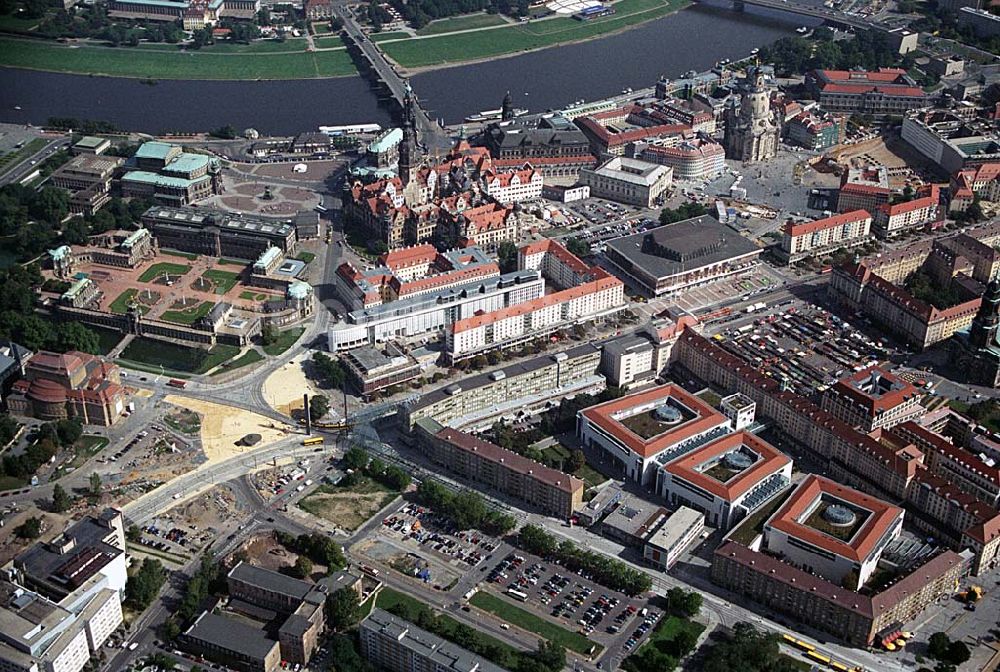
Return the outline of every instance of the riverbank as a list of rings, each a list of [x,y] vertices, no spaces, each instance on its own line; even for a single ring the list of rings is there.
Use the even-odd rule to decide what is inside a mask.
[[[510,25],[491,26],[476,30],[400,39],[379,39],[379,45],[383,52],[398,65],[411,73],[429,70],[436,67],[475,63],[497,58],[515,56],[556,46],[578,43],[619,33],[676,12],[690,5],[691,0],[620,0],[613,5],[616,11],[614,15],[585,21],[563,16]]]
[[[173,45],[143,45],[139,47],[114,47],[80,44],[65,44],[49,41],[0,37],[0,66],[64,73],[157,80],[273,80],[330,78],[356,75],[357,71],[346,49],[342,47],[306,52],[303,39],[301,48],[285,47],[280,43],[255,43],[251,45],[218,45],[197,51],[180,51]]]
[[[354,75],[358,72],[338,36],[321,36],[314,39],[318,50],[306,51],[304,39],[285,42],[258,42],[248,45],[219,44],[194,51],[181,51],[172,44],[143,44],[137,47],[114,47],[83,43],[64,44],[46,40],[0,37],[0,66],[64,73],[157,80],[273,80],[330,78]],[[459,17],[433,22],[413,36],[400,33],[373,36],[388,57],[411,74],[440,67],[468,64],[606,37],[664,17],[691,4],[691,0],[620,0],[614,4],[616,14],[585,22],[566,16],[551,17],[523,23],[509,23],[501,17],[483,14]]]

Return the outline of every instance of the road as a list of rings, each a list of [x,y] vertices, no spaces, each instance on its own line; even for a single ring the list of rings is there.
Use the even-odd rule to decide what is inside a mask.
[[[40,163],[55,153],[68,147],[70,143],[70,138],[63,136],[52,137],[44,147],[32,155],[25,156],[23,160],[9,168],[0,177],[0,186],[19,182],[37,168]]]

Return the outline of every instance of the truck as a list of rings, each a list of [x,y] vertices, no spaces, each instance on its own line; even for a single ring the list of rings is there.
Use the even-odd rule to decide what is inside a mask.
[[[182,389],[186,387],[187,381],[176,379],[170,379],[166,384],[169,386],[177,388]]]

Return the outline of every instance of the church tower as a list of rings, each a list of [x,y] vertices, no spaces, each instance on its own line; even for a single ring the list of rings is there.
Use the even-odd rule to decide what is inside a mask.
[[[502,102],[501,113],[501,121],[511,121],[514,117],[512,98],[510,91],[508,90]]]
[[[987,347],[995,341],[1000,320],[1000,280],[994,278],[988,285],[982,299],[980,308],[972,323],[970,330],[970,340],[973,347],[982,349]]]
[[[417,156],[417,135],[415,105],[411,87],[407,81],[403,100],[402,119],[402,139],[399,147],[398,174],[404,185],[408,184],[413,179],[416,170]]]

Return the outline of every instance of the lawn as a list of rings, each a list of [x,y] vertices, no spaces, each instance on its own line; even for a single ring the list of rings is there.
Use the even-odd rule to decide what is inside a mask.
[[[110,304],[109,308],[110,312],[117,314],[125,314],[130,303],[137,293],[137,289],[128,289],[123,292]]]
[[[25,32],[33,30],[40,22],[40,18],[32,18],[30,19],[22,18],[13,14],[4,14],[0,16],[0,31],[9,32]]]
[[[346,49],[342,38],[338,35],[331,35],[333,36],[315,37],[314,42],[317,49]]]
[[[146,269],[137,279],[141,282],[152,282],[161,276],[166,275],[183,275],[190,271],[191,267],[187,265],[168,262],[159,262]]]
[[[99,353],[105,355],[113,349],[123,338],[124,334],[115,330],[106,328],[98,327],[91,325],[86,325],[89,330],[95,333],[98,337],[99,343],[98,347]]]
[[[765,522],[790,495],[790,490],[783,495],[779,495],[758,509],[752,514],[741,522],[729,535],[732,540],[745,546],[749,545],[757,535],[761,533]]]
[[[409,33],[398,31],[392,31],[394,32],[374,33],[369,35],[369,38],[376,43],[389,40],[408,39],[412,37]]]
[[[279,336],[276,342],[269,345],[264,345],[263,349],[266,354],[270,356],[276,356],[281,354],[288,350],[298,339],[306,329],[303,327],[297,327],[280,332]]]
[[[55,471],[53,476],[53,480],[57,479],[83,466],[87,461],[101,450],[108,445],[109,441],[106,437],[97,435],[83,435],[74,445],[72,449],[74,454],[72,458],[59,466]]]
[[[464,30],[469,30],[499,25],[508,24],[506,20],[499,15],[483,13],[466,15],[436,20],[415,31],[419,35],[434,35]]]
[[[176,250],[166,249],[162,249],[159,251],[163,254],[170,256],[182,257],[190,261],[194,261],[197,260],[199,255],[193,253],[189,253]]]
[[[195,306],[181,309],[164,311],[160,319],[177,324],[192,325],[207,315],[211,311],[215,304],[209,301],[199,303]]]
[[[356,75],[356,69],[345,49],[316,52],[256,52],[244,53],[215,49],[187,52],[58,44],[54,42],[0,38],[0,66],[17,67],[62,72],[141,78],[170,79],[246,80],[267,79],[307,79]]]
[[[240,348],[232,345],[219,343],[208,351],[206,356],[194,372],[198,374],[203,374],[225,362],[231,360],[239,354]]]
[[[239,296],[240,299],[255,301],[263,301],[268,298],[268,294],[261,293],[253,291],[242,291]]]
[[[27,485],[27,481],[15,477],[3,475],[4,476],[0,476],[0,492],[8,490],[13,490],[22,488]]]
[[[218,265],[232,265],[241,266],[245,267],[249,264],[245,261],[236,260],[232,259],[220,258],[217,262]]]
[[[664,16],[689,4],[689,0],[621,0],[615,4],[616,14],[584,23],[568,17],[548,19],[489,30],[440,36],[427,39],[413,39],[386,43],[383,49],[391,58],[404,67],[419,67],[480,59],[553,46],[564,43],[589,39],[610,33]]]
[[[202,277],[214,283],[216,294],[225,294],[229,291],[239,282],[240,274],[235,272],[211,269],[203,273]]]
[[[317,256],[313,253],[304,251],[297,254],[294,258],[295,259],[302,261],[307,264],[311,263]]]
[[[209,375],[213,376],[219,375],[266,359],[255,349],[251,349],[238,358],[228,362],[226,366],[220,368]]]
[[[479,591],[469,601],[471,605],[500,617],[504,620],[525,630],[538,635],[569,650],[575,651],[582,654],[587,654],[594,645],[599,651],[601,647],[577,632],[573,632],[561,626],[534,615],[490,593]]]
[[[132,368],[159,374],[161,363],[167,373],[179,372],[187,374],[199,373],[205,370],[204,363],[209,356],[210,351],[196,347],[186,347],[163,341],[141,337],[133,340],[125,349],[121,356],[124,365],[135,364]],[[235,356],[238,349],[229,356]]]
[[[298,503],[299,507],[309,513],[332,523],[345,530],[352,531],[360,526],[397,497],[397,493],[368,478],[364,478],[358,484],[348,487],[340,487],[328,485],[322,485]]]
[[[7,153],[0,157],[0,172],[13,167],[36,153],[44,147],[50,141],[40,138],[35,138],[27,142],[22,148]]]
[[[648,640],[644,643],[628,658],[623,661],[622,670],[628,671],[642,668],[631,663],[635,662],[631,658],[638,655],[644,647],[661,645],[656,648],[669,650],[669,646],[662,646],[671,642],[683,631],[689,631],[693,636],[692,642],[705,630],[705,626],[697,622],[684,619],[674,616],[670,616],[663,620],[655,627]]]

